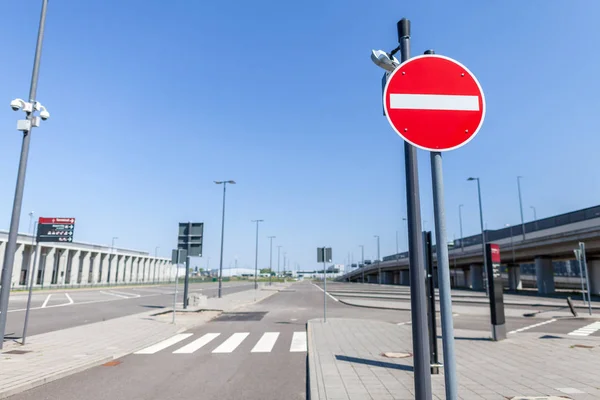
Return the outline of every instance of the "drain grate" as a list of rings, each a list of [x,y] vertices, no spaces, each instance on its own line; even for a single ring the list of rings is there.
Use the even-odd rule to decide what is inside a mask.
[[[3,353],[4,354],[22,355],[28,353],[32,351],[20,350],[11,350]]]
[[[226,312],[228,313],[223,313],[218,317],[212,320],[218,322],[227,322],[250,321],[259,321],[263,319],[267,312]]]

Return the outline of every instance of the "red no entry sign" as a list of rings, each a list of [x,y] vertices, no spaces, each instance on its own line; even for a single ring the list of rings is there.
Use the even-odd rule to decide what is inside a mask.
[[[431,151],[448,151],[462,146],[475,137],[483,122],[485,115],[485,98],[480,85],[476,78],[465,66],[450,58],[438,55],[423,55],[406,60],[390,75],[384,91],[384,103],[388,120],[396,132],[405,140],[417,147]]]

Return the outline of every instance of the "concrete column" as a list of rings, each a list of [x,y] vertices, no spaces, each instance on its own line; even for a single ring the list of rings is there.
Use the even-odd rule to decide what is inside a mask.
[[[99,283],[105,284],[107,283],[108,271],[108,254],[106,253],[101,253],[99,254],[101,266],[100,281]]]
[[[410,277],[409,270],[400,270],[400,285],[410,286]]]
[[[54,266],[56,249],[53,247],[48,247],[42,252],[41,256],[42,258],[40,267],[42,271],[42,287],[48,287],[51,285]]]
[[[60,285],[65,285],[65,278],[67,261],[68,251],[67,249],[57,249],[55,256],[57,264],[57,278],[56,282]]]
[[[149,258],[148,257],[145,261],[146,269],[146,277],[145,281],[149,283],[153,282],[152,281],[152,260]]]
[[[393,284],[395,285],[399,285],[400,283],[400,275],[399,271],[397,271],[393,273]]]
[[[371,274],[373,275],[366,275],[367,281],[369,283],[378,283],[378,278],[376,274]]]
[[[509,287],[509,290],[514,291],[518,290],[522,290],[522,283],[521,278],[520,265],[516,264],[508,264],[507,267]]]
[[[476,290],[484,290],[483,267],[481,264],[471,264],[470,267],[470,285],[471,289]]]
[[[109,254],[107,257],[107,265],[109,265],[108,277],[109,283],[116,283],[117,281],[117,270],[118,256],[115,254]]]
[[[79,285],[87,285],[88,283],[90,260],[90,252],[88,251],[81,251],[79,255],[79,264],[78,268],[82,269],[81,270],[81,279],[79,283]]]
[[[122,278],[123,274],[123,260],[124,256],[120,255],[115,255],[114,260],[113,260],[115,264],[115,278],[114,283],[118,284],[123,282]]]
[[[124,256],[123,265],[122,278],[122,282],[125,283],[129,282],[130,274],[131,257],[129,256]]]
[[[554,282],[554,271],[551,258],[544,256],[540,256],[535,258],[536,279],[538,291],[538,293],[543,294],[549,294],[554,293],[555,289]]]
[[[77,280],[79,264],[79,258],[80,250],[69,250],[67,258],[67,270],[66,274],[68,273],[68,277],[66,276],[65,282],[67,282],[71,285],[77,284]]]
[[[100,253],[95,252],[91,254],[90,259],[90,275],[88,279],[89,283],[93,285],[94,284],[98,283],[99,261],[100,263]]]
[[[600,259],[587,259],[588,270],[590,286],[590,293],[593,295],[600,295]]]
[[[25,245],[21,244],[17,244],[17,248],[15,254],[11,279],[11,288],[14,288],[18,286],[20,278],[24,256],[23,252],[25,251]]]
[[[155,282],[156,274],[156,259],[152,258],[149,262],[149,282],[153,283]]]

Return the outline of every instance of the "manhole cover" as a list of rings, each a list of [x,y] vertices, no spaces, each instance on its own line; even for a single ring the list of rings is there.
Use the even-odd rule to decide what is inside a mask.
[[[28,353],[32,351],[20,350],[11,350],[3,353],[4,354],[22,355]]]
[[[212,320],[213,321],[225,322],[242,321],[259,321],[263,319],[267,312],[231,312],[227,313],[223,313],[218,317]]]
[[[407,358],[412,356],[412,354],[411,353],[393,352],[385,352],[381,354],[381,355],[388,358]]]
[[[102,366],[111,367],[116,366],[122,363],[118,360],[114,360],[112,361],[107,362],[104,364],[102,364]]]

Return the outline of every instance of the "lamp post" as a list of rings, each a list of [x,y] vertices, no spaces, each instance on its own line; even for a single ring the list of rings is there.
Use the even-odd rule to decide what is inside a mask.
[[[273,239],[277,237],[275,236],[270,236],[268,237],[270,240],[270,253],[269,272],[269,285],[272,285],[272,264],[273,246]]]
[[[379,235],[374,235],[374,236],[377,240],[377,254],[378,274],[378,282],[381,286],[382,282],[382,274],[380,262],[381,262],[380,257],[380,239]]]
[[[461,251],[464,252],[463,232],[462,217],[462,207],[465,205],[461,204],[459,206],[459,223],[460,229],[461,247]]]
[[[360,245],[358,246],[362,249],[361,250],[362,268],[361,266],[362,274],[362,283],[365,283],[365,276],[364,271],[365,267],[364,260],[364,245]]]
[[[218,298],[222,298],[222,279],[223,259],[224,237],[225,210],[226,188],[226,184],[236,184],[236,182],[232,180],[226,181],[214,181],[216,185],[223,184],[223,195],[222,218],[222,225],[221,238],[220,259],[218,279]]]
[[[26,114],[26,119],[18,121],[16,129],[23,132],[22,144],[14,197],[11,219],[7,244],[5,249],[2,272],[0,280],[0,350],[3,346],[6,325],[14,259],[17,248],[17,238],[24,190],[32,127],[40,127],[40,118],[45,121],[50,115],[46,108],[36,101],[38,79],[40,66],[48,0],[42,0],[42,5],[32,74],[28,102],[21,99],[14,99],[10,104],[12,109],[17,111],[22,109]],[[37,110],[40,116],[34,115]]]
[[[524,241],[526,239],[525,232],[523,209],[521,191],[520,179],[521,181],[522,176],[517,176],[518,191],[519,199],[520,211],[522,230],[522,236]]]
[[[256,236],[255,257],[255,266],[254,289],[257,290],[258,286],[257,276],[258,272],[258,240],[259,224],[260,222],[264,222],[264,220],[253,220],[250,222],[256,223]]]
[[[278,261],[277,266],[278,264],[278,277],[280,277],[280,253],[281,247],[284,247],[280,245],[277,246],[278,250]]]
[[[471,181],[477,181],[478,196],[479,204],[480,218],[480,222],[482,241],[482,248],[484,271],[488,272],[487,271],[486,243],[484,226],[483,219],[482,203],[481,196],[480,179],[477,177],[470,177],[466,180]],[[488,292],[488,288],[486,283],[486,293]],[[484,277],[487,277],[487,273],[484,273]]]
[[[407,233],[406,236],[406,246],[407,252],[409,251],[409,247],[408,230],[408,222],[407,218],[402,218],[402,219],[405,223],[405,232]]]
[[[514,265],[515,261],[515,252],[513,239],[512,226],[509,224],[505,224],[505,227],[509,227],[510,242],[512,253],[512,262]]]

